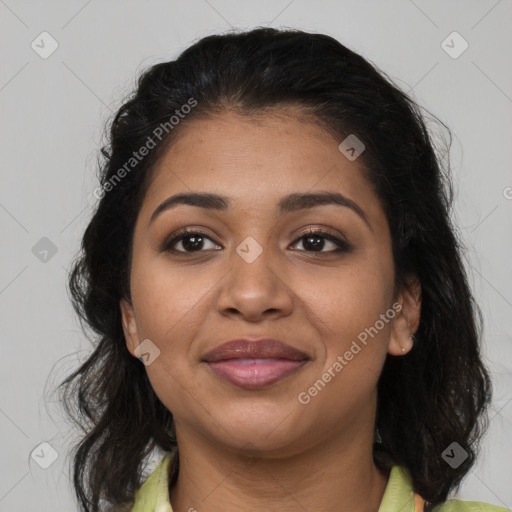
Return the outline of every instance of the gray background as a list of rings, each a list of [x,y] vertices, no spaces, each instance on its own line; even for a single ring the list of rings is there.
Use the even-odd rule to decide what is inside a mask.
[[[485,357],[492,371],[495,391],[491,423],[478,464],[465,480],[458,496],[512,507],[511,463],[512,413],[512,277],[510,266],[512,250],[512,208],[511,137],[512,133],[511,0],[451,1],[396,0],[384,2],[279,0],[269,1],[203,0],[177,1],[44,1],[0,0],[0,27],[1,47],[0,91],[2,155],[0,201],[2,240],[0,275],[1,346],[3,362],[0,377],[0,511],[76,511],[69,483],[69,445],[76,436],[61,414],[51,387],[87,356],[91,344],[82,335],[65,291],[66,274],[90,214],[90,197],[95,185],[96,158],[105,122],[133,86],[138,72],[155,63],[172,58],[200,37],[234,27],[246,29],[262,25],[300,28],[329,34],[369,59],[449,126],[454,135],[451,158],[457,195],[454,216],[467,248],[466,256],[471,284],[485,316]],[[39,36],[45,30],[59,44],[56,51],[44,59],[40,54],[52,48],[49,36]],[[455,58],[466,40],[468,49]],[[53,449],[58,456],[51,465]]]

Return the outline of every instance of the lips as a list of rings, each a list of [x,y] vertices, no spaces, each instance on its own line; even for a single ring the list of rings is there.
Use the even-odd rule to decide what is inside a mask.
[[[216,375],[239,387],[246,389],[256,389],[268,386],[294,373],[304,366],[310,358],[307,354],[278,340],[271,339],[249,340],[244,338],[227,342],[215,348],[204,355],[202,359]]]
[[[247,339],[239,339],[227,342],[215,348],[206,354],[203,358],[204,361],[211,362],[234,359],[285,359],[294,361],[298,361],[308,359],[308,355],[278,340],[270,339],[249,340]]]

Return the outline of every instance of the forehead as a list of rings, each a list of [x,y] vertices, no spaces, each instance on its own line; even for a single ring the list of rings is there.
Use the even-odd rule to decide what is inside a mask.
[[[289,194],[329,190],[339,192],[360,204],[369,215],[382,216],[378,200],[363,173],[364,167],[362,160],[349,161],[338,149],[340,141],[320,125],[297,111],[289,110],[248,117],[232,112],[217,114],[209,118],[192,120],[181,125],[179,135],[157,163],[143,206],[145,215],[151,215],[153,209],[170,195],[195,191],[214,193],[230,197],[233,209],[249,209],[275,208],[282,197]]]
[[[311,115],[302,114],[296,109],[287,108],[263,114],[244,115],[230,111],[203,119],[193,120],[188,123],[184,123],[177,139],[167,152],[167,156],[171,159],[192,157],[196,160],[209,161],[213,166],[218,163],[224,166],[235,159],[244,160],[244,169],[270,165],[277,156],[284,172],[288,169],[284,166],[291,161],[295,167],[302,158],[306,157],[308,161],[315,160],[319,161],[326,158],[326,150],[332,150],[338,146],[339,142],[313,119]],[[191,154],[190,150],[195,147],[201,149]],[[275,172],[279,171],[276,165]],[[252,157],[246,161],[247,156]]]

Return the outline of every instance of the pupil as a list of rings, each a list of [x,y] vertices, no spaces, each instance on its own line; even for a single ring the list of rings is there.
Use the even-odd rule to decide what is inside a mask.
[[[306,245],[308,245],[314,249],[320,247],[321,249],[323,245],[323,241],[322,237],[312,235],[306,237]],[[314,241],[315,239],[317,242],[316,244]]]
[[[197,248],[201,248],[203,242],[202,238],[204,238],[201,236],[188,236],[182,240],[183,245],[186,250],[192,250]],[[189,242],[192,241],[192,243]]]

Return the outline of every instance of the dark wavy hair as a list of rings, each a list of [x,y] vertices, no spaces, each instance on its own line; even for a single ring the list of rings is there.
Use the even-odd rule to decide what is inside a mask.
[[[88,359],[59,385],[65,411],[85,432],[73,451],[73,482],[82,512],[101,511],[102,502],[116,507],[133,503],[134,493],[144,480],[143,471],[153,450],[177,451],[172,415],[154,393],[143,365],[127,351],[122,328],[120,298],[130,299],[129,281],[134,225],[157,161],[188,122],[230,110],[249,117],[293,106],[298,115],[317,123],[340,141],[353,133],[366,145],[361,157],[367,178],[381,200],[390,227],[395,271],[395,290],[401,289],[412,275],[421,283],[421,318],[412,351],[401,357],[388,356],[379,378],[374,453],[375,463],[384,464],[384,456],[408,469],[415,491],[433,505],[445,501],[473,465],[481,438],[487,426],[487,410],[491,395],[491,382],[479,352],[483,316],[471,293],[463,262],[463,246],[450,219],[453,195],[447,164],[427,127],[427,114],[449,132],[448,153],[452,136],[446,125],[420,107],[377,67],[330,36],[289,29],[258,28],[247,32],[232,31],[203,38],[182,52],[176,60],[155,64],[140,75],[136,89],[109,122],[108,142],[100,149],[99,176],[102,190],[69,275],[69,292],[84,331],[91,329],[95,347]],[[155,147],[119,180],[119,171],[140,147],[155,139],[160,126],[167,126]],[[469,455],[456,469],[449,466],[441,454],[454,441]],[[193,98],[197,103],[174,127],[168,120]]]

